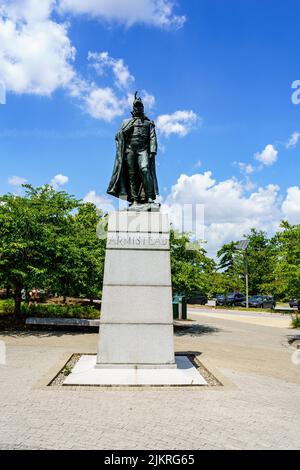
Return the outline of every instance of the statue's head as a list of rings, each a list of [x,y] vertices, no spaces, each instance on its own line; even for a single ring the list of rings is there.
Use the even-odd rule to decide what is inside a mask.
[[[141,98],[139,97],[138,96],[138,91],[137,93],[136,91],[133,105],[133,109],[132,113],[133,117],[143,117],[144,115],[144,106]]]

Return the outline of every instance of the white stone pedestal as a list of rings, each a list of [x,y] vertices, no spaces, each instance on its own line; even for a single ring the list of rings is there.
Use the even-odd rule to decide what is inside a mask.
[[[105,369],[140,368],[176,368],[174,351],[171,277],[169,236],[170,230],[168,216],[160,213],[142,212],[138,213],[125,211],[113,213],[109,216],[107,249],[106,254],[102,304],[102,311],[100,325],[100,340],[96,367]]]
[[[187,356],[177,356],[176,359],[177,368],[140,368],[136,369],[130,368],[107,368],[99,369],[95,367],[96,361],[96,356],[91,355],[89,356],[82,356],[74,368],[71,374],[64,380],[64,386],[123,386],[168,386],[204,386],[208,384],[193,364]]]

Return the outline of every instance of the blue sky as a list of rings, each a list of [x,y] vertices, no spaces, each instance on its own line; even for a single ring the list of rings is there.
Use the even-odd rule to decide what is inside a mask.
[[[300,3],[296,0],[277,1],[268,0],[168,0],[0,0],[0,79],[7,89],[6,104],[0,106],[1,192],[20,191],[19,184],[25,180],[35,185],[51,182],[81,198],[93,201],[101,207],[113,167],[115,147],[114,136],[121,122],[130,112],[131,95],[137,88],[144,96],[148,115],[157,122],[160,150],[158,157],[158,171],[163,207],[168,211],[175,225],[179,223],[177,206],[187,203],[205,205],[205,237],[211,254],[224,242],[239,238],[253,226],[274,233],[283,217],[293,223],[300,223],[299,153],[300,145],[300,105],[292,102],[292,84],[300,78],[298,55]]]

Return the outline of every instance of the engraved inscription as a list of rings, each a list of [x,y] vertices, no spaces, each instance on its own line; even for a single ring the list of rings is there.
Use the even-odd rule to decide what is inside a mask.
[[[150,248],[159,249],[169,249],[169,237],[165,235],[155,236],[151,235],[147,235],[123,234],[108,234],[107,245],[108,248],[129,248],[152,249]]]

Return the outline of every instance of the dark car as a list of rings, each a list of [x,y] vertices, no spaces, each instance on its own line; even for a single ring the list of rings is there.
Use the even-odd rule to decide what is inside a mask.
[[[223,294],[219,294],[217,295],[216,296],[216,306],[224,306],[226,301],[226,296]]]
[[[244,301],[245,303],[246,297],[244,294],[239,293],[231,293],[226,295],[225,305],[228,306],[241,306]]]
[[[299,300],[295,299],[291,299],[289,303],[290,307],[291,308],[295,308],[299,309]]]
[[[193,294],[187,299],[188,304],[193,305],[206,305],[208,301],[208,299],[207,295],[200,292],[197,292]]]
[[[258,295],[254,295],[249,298],[249,307],[254,308],[268,308],[272,309],[276,307],[276,302],[274,298],[270,296]],[[242,303],[242,307],[246,307],[246,301]]]

